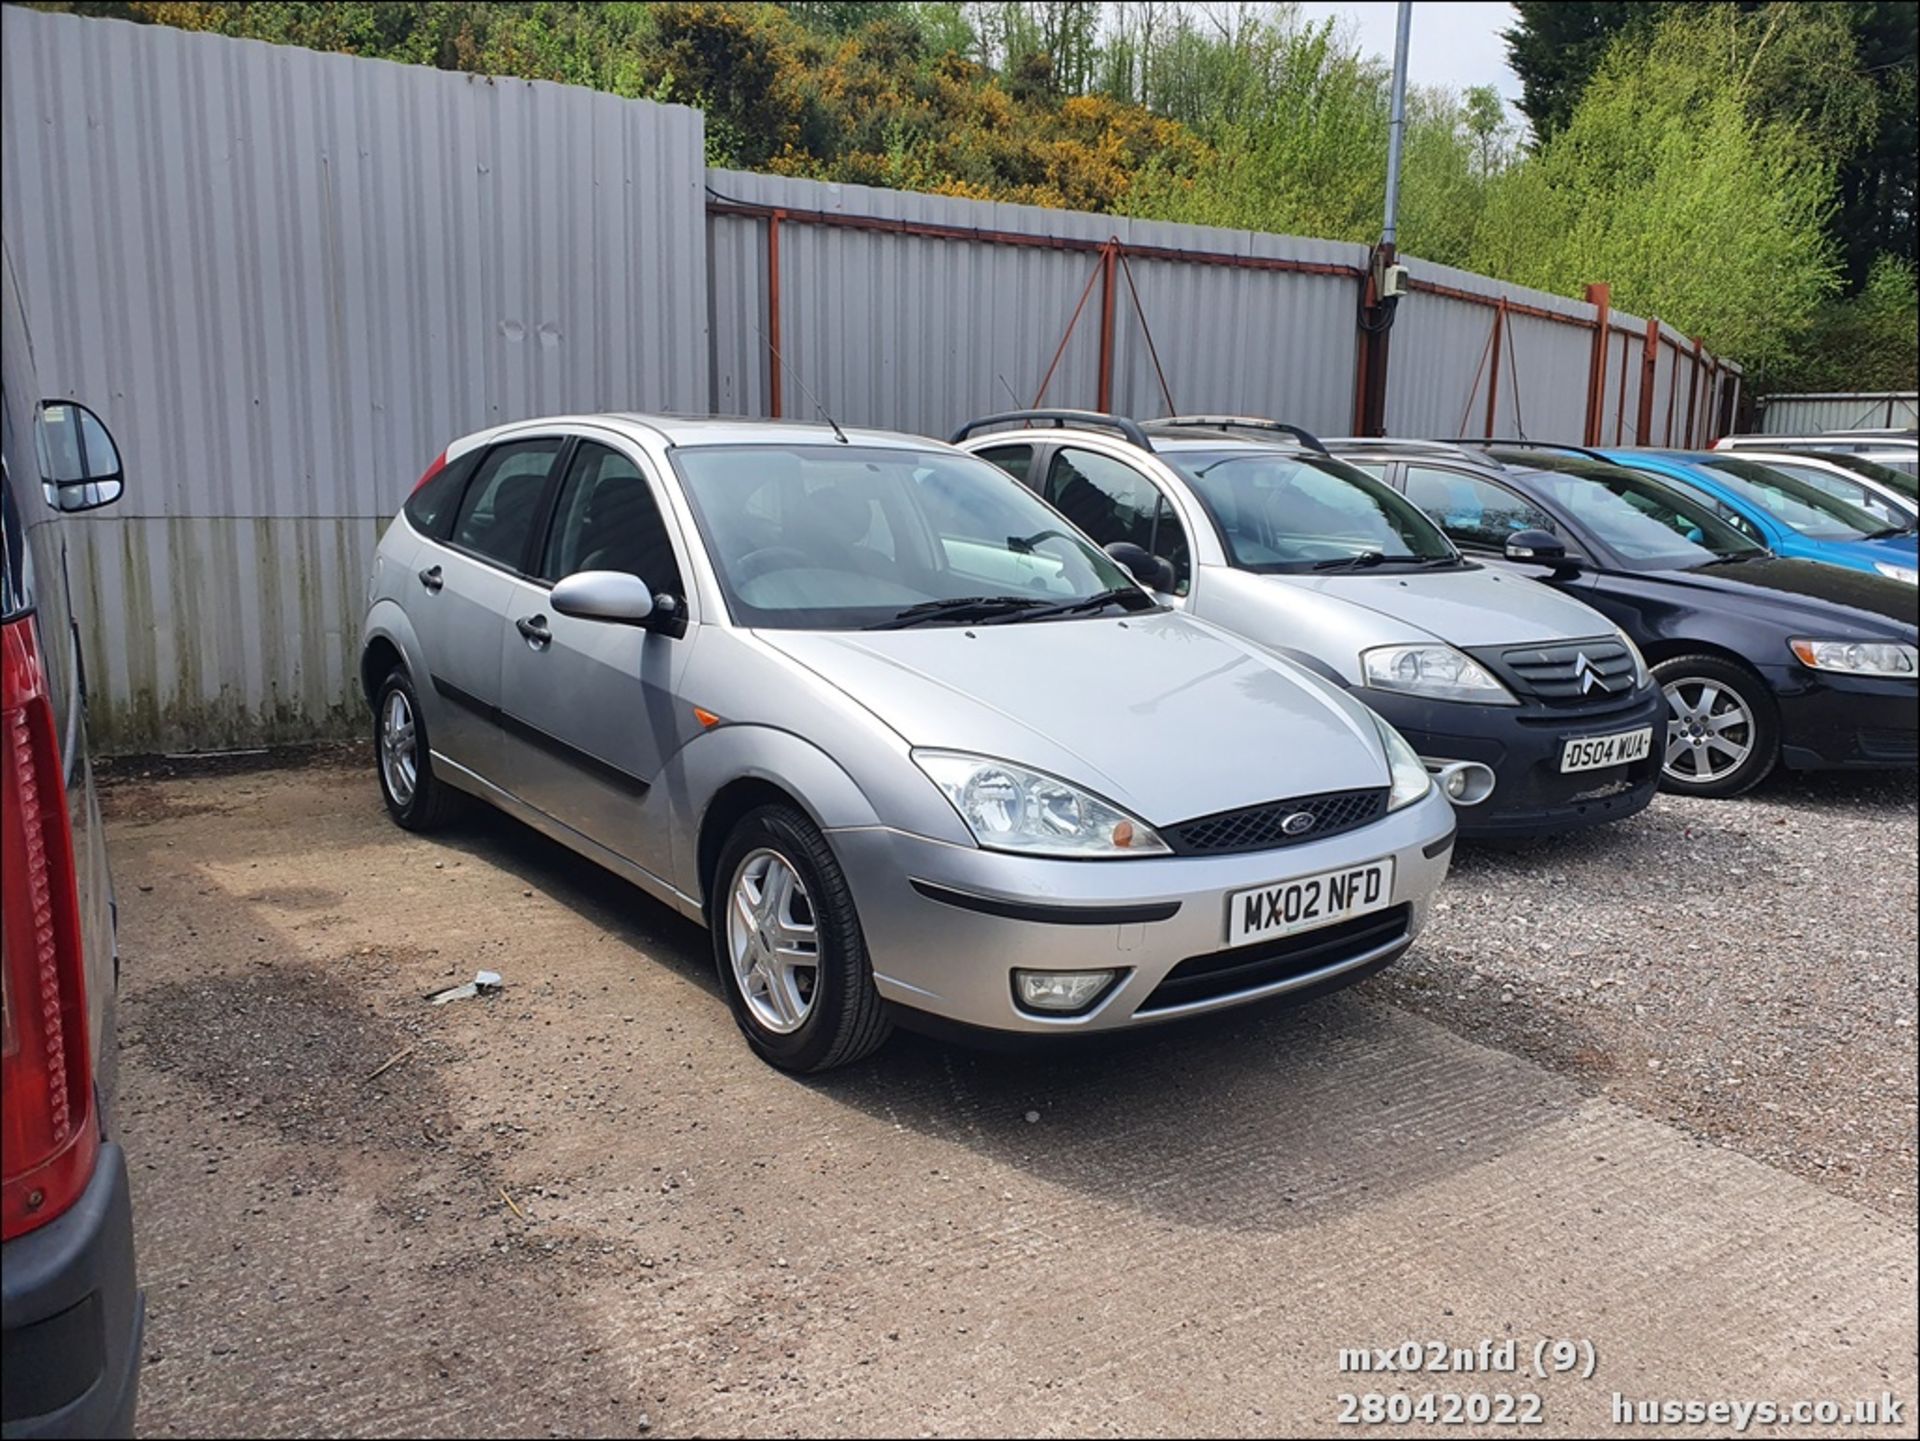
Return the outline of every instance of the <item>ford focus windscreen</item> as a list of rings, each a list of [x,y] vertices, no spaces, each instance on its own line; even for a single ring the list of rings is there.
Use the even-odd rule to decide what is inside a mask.
[[[675,451],[674,460],[736,624],[793,629],[903,628],[918,625],[1015,623],[1057,620],[1157,607],[1113,560],[1067,526],[1061,517],[998,468],[969,456],[898,448],[825,445],[689,447]]]
[[[1259,573],[1293,573],[1382,568],[1438,568],[1464,564],[1450,542],[1421,510],[1389,487],[1338,461],[1311,459],[1283,452],[1261,453],[1240,448],[1218,451],[1171,449],[1161,456],[1188,479],[1212,516],[1236,568]]]

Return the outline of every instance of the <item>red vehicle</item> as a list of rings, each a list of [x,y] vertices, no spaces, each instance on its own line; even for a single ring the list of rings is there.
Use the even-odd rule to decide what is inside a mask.
[[[72,401],[42,401],[9,258],[0,250],[0,707],[0,1000],[5,1036],[0,1068],[0,1423],[5,1437],[131,1435],[145,1305],[136,1284],[127,1167],[110,1125],[114,998],[118,967],[111,883],[87,747],[85,679],[65,560],[67,516],[118,500],[124,485],[117,448],[98,416]]]

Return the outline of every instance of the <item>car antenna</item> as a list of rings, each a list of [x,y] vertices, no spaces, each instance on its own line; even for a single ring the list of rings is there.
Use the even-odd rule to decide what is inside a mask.
[[[770,338],[755,325],[756,331],[767,345],[769,351],[788,376],[793,379],[831,429],[840,443],[849,444],[848,438],[837,422],[820,402],[817,397],[792,366],[788,364]]]
[[[1011,386],[1006,380],[1003,373],[997,373],[996,378],[1008,394],[1016,409],[1023,409],[1019,396],[1014,392]]]

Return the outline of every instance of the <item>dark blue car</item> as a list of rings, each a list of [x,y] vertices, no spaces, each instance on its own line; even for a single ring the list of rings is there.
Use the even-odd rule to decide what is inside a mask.
[[[1920,638],[1915,587],[1874,574],[1777,556],[1718,516],[1704,497],[1641,469],[1629,469],[1571,447],[1506,448],[1494,444],[1487,453],[1421,443],[1358,443],[1377,456],[1383,476],[1429,513],[1463,551],[1507,565],[1577,596],[1621,627],[1645,655],[1668,700],[1662,783],[1668,791],[1717,798],[1745,792],[1781,763],[1793,769],[1912,769],[1920,760]]]

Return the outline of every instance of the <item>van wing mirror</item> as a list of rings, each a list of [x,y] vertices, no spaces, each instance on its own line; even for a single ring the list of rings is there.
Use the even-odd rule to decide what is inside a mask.
[[[89,407],[70,400],[42,399],[36,415],[35,440],[45,498],[52,508],[70,513],[96,509],[120,500],[125,488],[122,461],[110,431]]]

